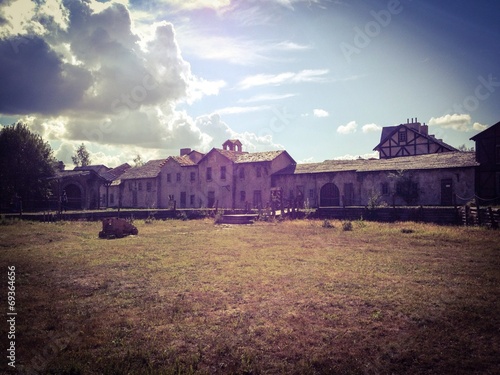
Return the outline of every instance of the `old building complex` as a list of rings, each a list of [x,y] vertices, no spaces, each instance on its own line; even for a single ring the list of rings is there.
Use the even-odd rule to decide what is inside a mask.
[[[279,191],[281,199],[302,206],[310,207],[363,206],[375,204],[402,205],[440,205],[447,206],[465,203],[476,197],[478,192],[489,199],[497,199],[500,185],[499,158],[500,122],[472,138],[477,142],[477,153],[460,151],[429,134],[427,125],[413,120],[403,124],[383,128],[380,142],[375,148],[380,154],[380,159],[328,160],[319,163],[299,164],[284,150],[250,153],[245,151],[242,143],[237,139],[228,140],[219,148],[214,148],[205,154],[187,148],[181,149],[179,155],[150,161],[141,166],[131,167],[127,164],[111,169],[101,166],[95,166],[60,172],[58,180],[59,188],[67,198],[72,208],[118,207],[143,208],[206,208],[215,207],[231,209],[261,208],[270,205],[274,192]]]

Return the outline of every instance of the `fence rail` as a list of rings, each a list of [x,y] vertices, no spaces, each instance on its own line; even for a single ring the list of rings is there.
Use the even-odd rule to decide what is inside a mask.
[[[456,225],[460,224],[460,219],[459,210],[454,207],[432,207],[418,206],[406,207],[400,206],[368,208],[370,207],[319,207],[317,213],[320,218],[324,218],[346,220],[355,220],[364,219],[372,221],[388,222],[403,221],[409,221],[424,222],[442,224],[451,224]]]

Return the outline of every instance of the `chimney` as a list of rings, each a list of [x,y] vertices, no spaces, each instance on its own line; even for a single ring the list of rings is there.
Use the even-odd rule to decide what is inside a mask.
[[[191,148],[184,148],[180,149],[180,156],[188,155],[191,151]]]
[[[428,135],[428,125],[425,124],[425,123],[421,126],[421,130],[420,133],[426,135]]]

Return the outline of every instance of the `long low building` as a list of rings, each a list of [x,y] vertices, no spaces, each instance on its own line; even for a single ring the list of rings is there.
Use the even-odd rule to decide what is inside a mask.
[[[272,193],[279,192],[280,199],[311,208],[327,206],[406,205],[447,206],[463,204],[477,197],[478,190],[492,200],[499,198],[494,194],[500,190],[499,172],[488,165],[488,169],[478,162],[478,155],[491,155],[487,162],[497,167],[498,163],[499,137],[494,137],[495,141],[489,143],[482,140],[493,133],[497,135],[500,122],[475,137],[481,142],[478,152],[461,152],[428,134],[426,124],[408,122],[383,130],[380,144],[376,147],[384,154],[381,159],[328,160],[317,163],[299,164],[284,150],[251,153],[243,151],[243,146],[239,140],[228,140],[219,148],[214,148],[205,154],[186,148],[180,149],[180,155],[150,161],[141,166],[131,168],[128,164],[112,169],[102,166],[89,166],[59,173],[57,191],[62,194],[71,208],[84,209],[96,207],[151,208],[205,208],[216,207],[230,209],[256,208],[268,206],[273,199]],[[490,147],[495,150],[486,154]]]
[[[281,188],[287,198],[302,197],[305,203],[311,207],[330,206],[377,205],[381,204],[398,205],[446,205],[463,204],[474,197],[474,172],[477,165],[474,152],[451,152],[383,159],[357,160],[330,160],[318,163],[291,165],[273,175],[272,182],[273,187]]]

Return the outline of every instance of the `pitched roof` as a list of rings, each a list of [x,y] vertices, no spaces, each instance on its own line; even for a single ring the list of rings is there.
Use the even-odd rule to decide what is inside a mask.
[[[233,162],[239,164],[246,163],[271,161],[280,155],[287,152],[284,150],[271,151],[263,152],[256,152],[252,153],[246,152],[240,152],[215,148],[209,152],[217,152]]]
[[[125,163],[120,165],[101,174],[106,180],[110,182],[118,178],[123,174],[124,174],[126,170],[130,169],[132,167],[127,163]]]
[[[147,162],[143,165],[138,167],[134,167],[127,170],[121,175],[120,180],[133,179],[154,178],[158,176],[162,167],[166,161],[166,159],[160,159],[158,160],[152,160]]]
[[[435,138],[435,136],[419,132],[419,131],[411,127],[404,124],[399,124],[401,125],[383,127],[381,135],[380,143],[372,150],[378,150],[385,141],[395,133],[398,132],[401,127],[403,127],[410,131],[411,131],[433,142],[438,144],[443,147],[451,151],[458,151],[456,148],[444,142],[440,139]]]
[[[286,152],[287,151],[282,150],[279,150],[275,151],[260,152],[250,153],[246,153],[237,155],[236,158],[235,162],[238,163],[243,163],[260,162],[271,161],[273,160],[280,155]]]
[[[492,125],[486,129],[472,137],[470,139],[475,141],[478,139],[488,136],[490,132],[492,132],[495,128],[499,128],[500,130],[500,122],[495,123],[497,124]]]
[[[171,156],[167,158],[167,162],[168,160],[172,160],[178,163],[179,165],[184,166],[192,166],[197,164],[187,155],[182,155],[184,156]]]
[[[110,170],[111,168],[101,164],[102,165],[95,165],[79,166],[74,168],[74,171],[93,171],[98,174],[100,175],[105,172]]]
[[[359,173],[364,172],[384,171],[407,170],[422,170],[452,168],[457,168],[474,167],[478,165],[473,152],[457,152],[452,152],[429,154],[422,155],[401,157],[388,159],[374,159],[366,160],[362,159],[352,160],[329,160],[319,163],[313,163],[292,165],[276,173],[278,174],[296,174],[319,173],[333,172],[352,171]]]

